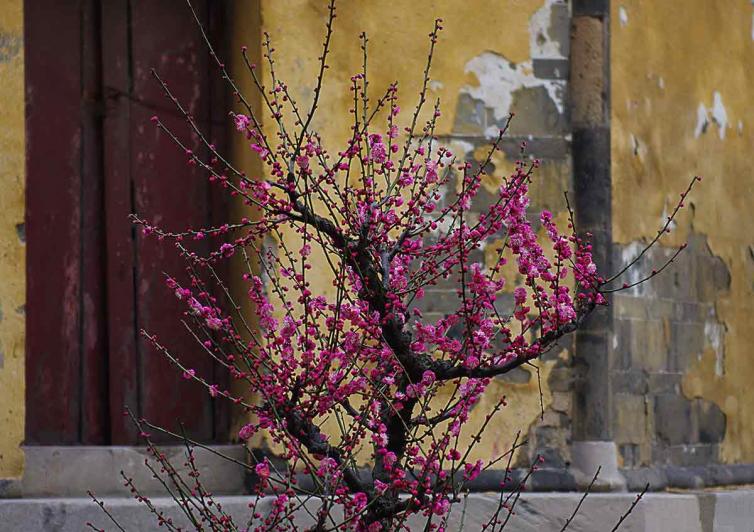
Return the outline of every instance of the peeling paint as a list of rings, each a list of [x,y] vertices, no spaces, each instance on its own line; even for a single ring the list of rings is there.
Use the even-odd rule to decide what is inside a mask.
[[[626,9],[624,6],[620,6],[619,9],[619,21],[621,26],[626,26],[628,23],[628,14]]]
[[[545,0],[544,5],[531,16],[529,27],[530,52],[531,58],[563,59],[568,57],[568,46],[569,42],[568,25],[557,19],[568,19],[568,5],[562,0]]]
[[[713,92],[713,104],[711,108],[706,108],[704,104],[700,103],[697,109],[697,123],[694,132],[695,139],[705,133],[710,122],[710,120],[717,125],[720,140],[724,140],[728,123],[728,119],[727,112],[723,103],[721,94],[717,91]]]
[[[638,257],[646,245],[644,242],[634,241],[622,247],[620,257],[622,266],[629,264]],[[651,283],[641,283],[626,290],[625,293],[636,296],[646,296],[651,295]],[[639,267],[632,267],[627,270],[625,274],[625,283],[632,285],[639,282],[644,275],[642,271]]]
[[[471,86],[467,85],[461,88],[461,94],[467,94],[476,100],[483,102],[486,107],[491,109],[497,122],[503,120],[511,111],[511,105],[515,92],[523,88],[543,87],[561,115],[564,110],[565,82],[558,80],[544,80],[535,78],[530,60],[517,65],[511,63],[502,55],[492,52],[485,52],[470,60],[465,67],[465,72],[474,74],[478,81],[478,86]],[[484,133],[491,138],[496,137],[499,131],[499,127],[491,126]]]
[[[707,110],[703,103],[700,103],[697,109],[697,121],[696,126],[694,130],[694,137],[698,138],[704,133],[705,133],[709,123],[707,112]]]
[[[720,376],[724,375],[724,325],[715,320],[707,320],[704,325],[704,334],[707,342],[713,350],[715,355],[715,375]],[[701,358],[701,352],[698,357]]]
[[[722,408],[726,421],[724,438],[719,444],[722,463],[754,462],[754,387],[750,386],[754,375],[751,354],[754,337],[751,317],[754,313],[754,265],[749,255],[754,224],[754,211],[751,207],[752,171],[748,155],[754,142],[752,128],[743,126],[736,135],[726,129],[754,122],[754,109],[751,105],[751,88],[754,84],[754,55],[752,51],[752,2],[686,1],[682,10],[673,2],[643,2],[639,0],[619,0],[630,12],[630,25],[611,33],[611,96],[614,103],[646,98],[646,104],[629,109],[619,104],[611,108],[611,166],[613,189],[613,236],[618,243],[628,243],[638,239],[652,238],[657,229],[657,217],[668,196],[682,191],[693,174],[706,178],[692,194],[693,208],[685,209],[679,216],[677,229],[662,239],[667,246],[678,246],[694,234],[705,234],[711,254],[728,273],[727,289],[717,291],[702,278],[693,280],[705,289],[716,316],[702,319],[701,334],[705,343],[700,360],[695,350],[692,365],[684,371],[682,389],[685,396],[704,399]],[[704,335],[704,323],[709,318],[721,324],[722,336],[718,353]],[[648,149],[645,163],[639,165],[630,148],[631,133],[644,140]],[[646,71],[662,73],[667,88],[661,93],[653,80],[646,80]],[[611,2],[611,21],[619,25],[619,6]],[[680,269],[688,259],[685,252],[677,260]],[[714,91],[719,93],[717,110]],[[724,130],[710,134],[714,127]],[[702,130],[707,121],[707,135]]]
[[[22,44],[22,40],[19,36],[5,32],[0,32],[0,63],[6,63],[17,57],[20,52]]]
[[[721,94],[716,90],[713,95],[713,105],[711,111],[712,118],[719,127],[719,135],[721,140],[725,139],[725,131],[728,126],[728,119],[726,110],[723,104]]]

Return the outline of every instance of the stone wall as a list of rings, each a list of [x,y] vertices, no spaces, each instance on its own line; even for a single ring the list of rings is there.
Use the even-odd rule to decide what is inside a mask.
[[[428,47],[427,35],[436,17],[443,18],[443,29],[434,57],[427,110],[419,120],[428,118],[434,99],[439,98],[442,111],[438,131],[439,140],[458,155],[480,165],[493,139],[511,111],[516,113],[501,155],[494,156],[488,170],[490,176],[509,175],[521,154],[520,144],[527,141],[527,157],[542,158],[542,167],[536,172],[532,189],[532,221],[542,209],[550,209],[561,223],[567,219],[563,191],[573,189],[567,88],[570,48],[570,10],[566,0],[474,0],[456,5],[422,0],[413,2],[392,2],[389,8],[382,4],[364,1],[339,5],[332,52],[317,124],[313,125],[331,148],[338,149],[349,132],[350,118],[342,111],[349,106],[348,79],[361,69],[361,55],[357,35],[365,30],[370,38],[369,77],[373,96],[380,94],[392,81],[398,80],[401,109],[407,115],[416,104]],[[553,467],[563,468],[569,461],[571,401],[571,346],[570,339],[539,364],[539,372],[524,369],[497,380],[474,410],[468,433],[483,422],[486,411],[501,395],[506,395],[511,406],[496,417],[483,442],[476,447],[475,457],[489,459],[509,449],[518,430],[530,443],[517,454],[516,465],[525,466],[540,452]],[[325,4],[298,0],[262,1],[261,21],[276,45],[277,71],[299,102],[310,102],[326,14]],[[429,289],[423,303],[426,319],[436,319],[457,308],[459,301],[454,287],[447,284]],[[500,183],[489,176],[474,207],[478,210],[491,200]],[[324,273],[313,272],[317,289],[327,292],[332,284]],[[479,261],[492,260],[495,242],[488,243],[489,258],[481,251]],[[249,49],[255,37],[253,28],[247,30]],[[511,272],[510,290],[516,286],[515,272]]]
[[[685,466],[754,462],[754,422],[751,349],[753,344],[754,276],[754,209],[754,177],[749,157],[753,140],[754,110],[751,105],[751,89],[754,84],[754,5],[748,0],[693,1],[683,2],[611,1],[611,99],[613,234],[616,242],[615,261],[624,263],[657,231],[693,175],[702,175],[704,179],[694,190],[681,217],[651,256],[642,261],[641,270],[649,273],[685,241],[690,244],[668,271],[646,285],[615,298],[614,428],[624,466],[631,467],[653,463]]]
[[[750,104],[754,75],[754,7],[750,0],[691,0],[687,2],[524,0],[471,0],[459,4],[424,0],[384,3],[359,0],[341,3],[321,113],[328,119],[314,125],[329,144],[337,146],[347,136],[348,79],[362,64],[357,34],[364,29],[371,37],[370,78],[375,93],[397,79],[404,110],[414,105],[427,48],[426,36],[436,16],[446,19],[437,51],[429,97],[440,97],[443,110],[439,135],[454,151],[479,164],[493,132],[510,112],[516,113],[503,155],[492,160],[489,175],[508,174],[525,139],[528,153],[543,160],[533,187],[532,214],[546,207],[564,221],[563,189],[590,195],[606,239],[604,260],[617,268],[631,260],[662,223],[692,174],[705,176],[669,236],[644,259],[632,275],[647,274],[686,241],[690,244],[671,269],[646,284],[615,296],[594,335],[568,339],[539,364],[539,372],[522,369],[500,378],[490,388],[488,400],[505,393],[511,406],[491,429],[476,455],[485,459],[509,448],[518,429],[530,440],[514,462],[523,467],[540,452],[551,469],[567,470],[571,463],[570,444],[576,439],[600,438],[616,443],[620,465],[628,470],[659,466],[682,467],[754,463],[754,367],[748,354],[754,342],[754,237],[754,183],[750,160],[754,109]],[[0,188],[0,478],[20,476],[23,469],[24,369],[24,124],[22,0],[0,1]],[[310,101],[326,10],[325,3],[297,0],[238,1],[230,29],[235,51],[244,43],[257,52],[262,29],[271,32],[279,56],[278,71],[300,103]],[[457,304],[451,286],[438,286],[423,300],[428,318],[439,317]],[[607,166],[608,183],[584,184],[584,155]],[[259,172],[242,141],[233,147],[237,161],[252,174]],[[489,201],[496,184],[490,178],[481,195]],[[329,281],[322,273],[314,283],[327,292]],[[478,406],[472,425],[481,423],[485,401]],[[589,150],[601,143],[608,148],[598,154]],[[599,199],[607,197],[610,205],[600,209]]]

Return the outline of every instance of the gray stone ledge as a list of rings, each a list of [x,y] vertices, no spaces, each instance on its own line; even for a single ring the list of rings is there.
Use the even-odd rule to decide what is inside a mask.
[[[0,497],[85,497],[88,489],[102,496],[113,495],[130,495],[120,474],[121,469],[146,494],[165,494],[163,488],[144,464],[145,459],[150,456],[145,447],[117,446],[26,446],[24,474],[20,480],[0,480]],[[219,494],[244,494],[245,468],[216,454],[220,453],[241,462],[245,461],[245,450],[239,445],[210,446],[211,451],[199,448],[194,449],[195,461],[205,488],[211,492]],[[186,448],[179,445],[166,445],[159,447],[177,470],[186,471],[182,467],[186,460]]]
[[[20,479],[0,479],[0,498],[41,497],[85,497],[88,489],[102,496],[129,494],[122,482],[119,471],[124,470],[144,493],[150,495],[165,495],[162,486],[155,481],[143,463],[147,455],[145,449],[140,447],[31,446],[25,447],[26,463],[24,477]],[[700,489],[709,487],[754,484],[754,464],[714,465],[695,467],[661,466],[633,469],[618,469],[609,456],[598,457],[593,453],[581,453],[593,457],[592,464],[579,464],[577,460],[567,468],[540,467],[532,474],[525,487],[529,491],[541,492],[556,491],[571,491],[582,489],[587,485],[598,465],[602,465],[602,475],[592,491],[641,490],[648,482],[650,491],[661,491],[669,488]],[[245,468],[208,451],[197,448],[196,457],[203,485],[214,494],[239,495],[249,493]],[[527,473],[526,469],[513,469],[508,474],[508,482],[504,482],[506,475],[505,470],[486,470],[467,486],[473,492],[498,492],[503,485],[506,489],[517,486]],[[185,462],[185,449],[181,446],[163,446],[162,450],[177,468]],[[211,446],[214,451],[243,462],[245,458],[245,450],[240,446]],[[309,486],[310,480],[306,475],[300,478],[302,488]]]
[[[648,483],[651,490],[656,491],[669,488],[692,489],[697,489],[713,487],[754,484],[754,464],[710,464],[712,465],[690,467],[682,466],[657,466],[633,469],[624,469],[620,471],[626,479],[628,490],[640,490]]]
[[[754,490],[673,493],[647,493],[621,527],[621,532],[751,532],[754,527]],[[5,532],[28,531],[28,530],[66,532],[83,530],[88,522],[107,529],[112,528],[109,520],[93,502],[82,498],[59,498],[55,499],[12,499],[0,500],[0,528]],[[507,529],[512,531],[527,532],[559,530],[573,511],[582,495],[576,492],[566,493],[524,493],[518,503]],[[574,532],[603,532],[611,529],[635,499],[634,493],[593,493],[587,497],[580,511],[568,529]],[[461,515],[465,513],[464,530],[479,530],[499,505],[499,494],[470,494],[464,511],[462,502],[453,506],[448,531],[459,530]],[[125,529],[139,531],[162,530],[143,505],[129,498],[104,498],[107,508]],[[216,499],[237,523],[245,523],[253,497],[233,496],[221,496]],[[171,499],[153,498],[153,505],[180,523],[185,524]],[[311,524],[312,520],[303,511],[295,523],[301,531]],[[270,497],[259,501],[257,508],[263,516],[271,501]],[[311,500],[306,504],[310,510],[316,510],[319,501]],[[414,520],[408,523],[414,529],[420,526],[422,520]]]

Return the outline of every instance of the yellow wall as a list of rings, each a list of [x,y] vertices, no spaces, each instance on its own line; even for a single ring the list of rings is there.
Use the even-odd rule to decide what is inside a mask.
[[[666,242],[677,246],[691,232],[707,236],[712,255],[721,257],[731,273],[731,289],[717,295],[716,314],[724,324],[724,372],[716,374],[714,348],[703,350],[684,378],[684,395],[713,400],[727,415],[727,432],[721,449],[724,461],[754,461],[754,386],[754,364],[749,359],[750,346],[754,344],[754,236],[754,210],[751,205],[754,183],[749,156],[753,143],[754,110],[748,97],[754,84],[754,41],[751,0],[689,0],[685,2],[627,0],[611,2],[613,231],[616,241],[627,244],[653,235],[664,211],[694,173],[706,177],[679,221],[679,228]],[[389,3],[358,0],[340,4],[320,121],[314,125],[329,143],[338,146],[347,135],[348,79],[359,69],[361,58],[356,35],[364,29],[371,36],[370,77],[375,94],[397,78],[405,112],[413,105],[426,53],[426,36],[436,16],[445,18],[445,28],[436,54],[431,97],[440,97],[444,105],[440,133],[452,133],[459,94],[471,92],[501,109],[510,104],[485,91],[478,63],[491,50],[517,65],[520,83],[527,84],[527,65],[536,44],[531,32],[548,0],[473,0],[461,3],[426,0]],[[0,478],[21,475],[24,408],[24,248],[22,236],[24,163],[22,0],[0,0],[0,239]],[[325,1],[267,0],[262,3],[262,25],[272,34],[279,57],[278,70],[302,105],[310,99],[325,17]],[[498,424],[488,440],[511,439],[514,427],[525,431],[539,416],[539,398],[534,380],[527,384],[496,384],[493,391],[516,396],[516,419],[509,418]],[[564,184],[567,167],[550,169],[555,178],[547,183]],[[249,49],[254,49],[258,33],[247,29]],[[543,377],[545,406],[554,400]],[[480,457],[495,451],[490,445],[480,450]],[[547,53],[547,42],[537,53]],[[544,378],[552,367],[544,366]]]
[[[543,85],[557,106],[563,106],[565,92],[557,89],[564,83],[550,84],[534,79],[531,60],[533,54],[543,57],[557,56],[558,51],[549,34],[551,0],[470,0],[463,3],[423,0],[388,3],[359,0],[339,3],[330,58],[321,105],[313,126],[323,137],[326,146],[332,153],[345,146],[351,120],[347,110],[351,105],[350,77],[361,70],[362,56],[358,36],[364,30],[369,36],[368,72],[372,99],[380,97],[391,82],[398,81],[402,120],[408,120],[416,104],[428,48],[428,34],[435,18],[444,18],[444,28],[433,60],[432,78],[425,117],[431,112],[434,99],[440,97],[443,114],[439,124],[438,135],[453,135],[459,94],[469,94],[482,101],[498,115],[504,115],[515,107],[510,98],[510,89]],[[262,3],[261,18],[263,30],[270,32],[276,55],[277,76],[285,82],[300,106],[307,109],[313,93],[327,12],[327,1],[267,0]],[[529,382],[521,384],[494,382],[484,403],[491,405],[504,393],[510,400],[511,414],[502,414],[477,450],[479,457],[488,458],[509,448],[518,429],[525,436],[529,427],[540,415],[540,399],[536,374],[532,374]],[[570,175],[570,163],[565,159],[542,169],[546,186],[537,188],[538,202],[554,210],[563,210],[562,194]],[[314,292],[329,293],[332,287],[327,270],[311,273]],[[547,387],[547,377],[555,362],[542,365],[543,401],[546,409],[553,401],[553,395]],[[482,422],[487,409],[479,405],[469,426],[471,431]],[[473,155],[472,149],[462,143],[448,142],[453,152]],[[496,158],[497,176],[509,172],[513,163]],[[253,48],[256,31],[247,29],[249,50]],[[519,133],[526,132],[527,123],[514,123]],[[499,75],[506,76],[512,85],[501,85]],[[504,71],[502,75],[494,69],[502,63]],[[275,129],[268,124],[270,134],[274,137]],[[560,403],[571,404],[562,396]]]
[[[714,310],[725,328],[724,345],[717,345],[709,336],[695,363],[684,377],[683,392],[687,397],[701,397],[715,402],[726,414],[727,424],[721,455],[724,462],[754,461],[754,386],[754,363],[750,352],[754,341],[754,213],[754,173],[750,156],[754,145],[754,108],[751,95],[754,84],[754,49],[753,6],[750,0],[703,0],[671,1],[619,0],[611,3],[613,234],[616,241],[626,244],[654,235],[663,213],[672,206],[692,175],[699,174],[705,178],[693,193],[692,206],[680,217],[678,230],[667,239],[667,245],[678,246],[692,232],[707,236],[711,253],[723,260],[731,275],[730,290],[718,293]],[[722,371],[715,371],[716,357],[724,357]]]
[[[24,435],[24,330],[25,276],[25,254],[23,241],[24,203],[24,92],[22,0],[0,0],[0,478],[21,476],[23,466],[23,454],[19,447]]]

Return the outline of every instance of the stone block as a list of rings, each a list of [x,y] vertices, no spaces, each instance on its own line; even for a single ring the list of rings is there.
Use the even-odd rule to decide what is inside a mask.
[[[415,304],[423,313],[435,313],[445,315],[457,309],[460,303],[459,297],[454,289],[442,289],[432,288],[426,290],[424,298]]]
[[[635,467],[640,464],[640,454],[639,445],[635,444],[619,444],[618,448],[623,467],[628,468]]]
[[[552,370],[548,379],[548,384],[551,391],[556,392],[570,392],[573,388],[575,381],[575,373],[573,369],[568,367],[557,367]]]
[[[625,371],[613,371],[612,377],[613,392],[620,393],[638,395],[642,395],[647,393],[649,389],[647,373],[641,369],[630,369]]]
[[[86,497],[87,490],[91,490],[101,496],[114,495],[129,495],[129,488],[124,486],[120,471],[128,475],[145,495],[166,494],[163,485],[153,478],[153,474],[144,464],[145,459],[152,457],[144,447],[116,446],[28,446],[24,448],[26,462],[24,474],[18,485],[18,495],[26,497],[56,496],[61,497]],[[241,465],[246,459],[246,452],[241,445],[219,445],[206,449],[194,448],[195,461],[205,489],[214,493],[243,493],[246,468]],[[160,449],[176,469],[186,475],[186,448],[180,445],[165,445]]]
[[[668,369],[669,347],[671,332],[669,325],[660,320],[645,321],[641,320],[632,321],[630,344],[632,367],[639,368],[652,372]]]
[[[668,447],[664,451],[665,463],[680,466],[694,467],[695,466],[707,466],[719,462],[719,447],[714,444],[695,444],[691,445],[676,445]]]
[[[614,436],[615,442],[619,444],[626,443],[633,443],[637,444],[646,441],[648,437],[647,430],[647,413],[646,398],[642,395],[635,395],[623,393],[619,393],[615,395],[614,408],[615,412],[614,429]]]
[[[704,324],[700,322],[681,322],[671,321],[670,326],[669,365],[667,369],[676,372],[682,372],[688,369],[695,360],[700,356],[704,349],[705,343],[705,339]]]
[[[486,111],[484,103],[480,100],[474,98],[468,94],[461,93],[458,98],[456,108],[455,121],[453,127],[453,132],[458,135],[466,135],[479,136],[483,137],[486,127]]]
[[[722,532],[745,530],[754,519],[754,491],[744,489],[733,492],[709,494],[683,493],[647,493],[621,526],[621,532],[663,531],[668,532],[700,532],[714,529]],[[54,530],[60,532],[70,532],[88,529],[86,522],[93,522],[96,526],[110,528],[107,516],[92,502],[83,498],[63,499],[9,500],[0,501],[0,522],[4,531]],[[507,528],[521,532],[560,530],[582,497],[572,482],[561,480],[547,485],[562,485],[569,493],[521,493]],[[592,493],[585,500],[569,529],[579,532],[600,532],[612,529],[619,518],[634,501],[636,493]],[[471,493],[452,506],[446,530],[480,530],[500,506],[500,495],[496,493]],[[105,498],[105,505],[125,530],[162,530],[145,506],[131,498]],[[250,513],[249,504],[253,504],[263,517],[271,510],[272,496],[256,503],[252,497],[217,497],[224,510],[239,525],[246,523]],[[313,525],[316,512],[322,502],[312,497],[295,513],[294,528],[302,531]],[[155,508],[174,520],[174,525],[191,529],[190,525],[171,499],[156,498],[151,501]],[[421,516],[413,516],[405,525],[412,530],[423,530],[426,520]],[[708,505],[700,504],[702,496],[715,498]],[[258,519],[250,523],[252,527],[262,525]],[[340,513],[340,508],[335,508],[336,515]],[[505,519],[507,510],[500,515]]]
[[[680,387],[683,376],[683,373],[677,372],[655,372],[648,375],[648,385],[649,393],[654,395],[665,394],[677,394],[681,392]]]
[[[614,332],[612,333],[611,346],[613,353],[613,368],[617,370],[629,370],[631,367],[631,346],[633,330],[632,324],[637,320],[630,319],[616,318],[613,322]]]
[[[697,440],[693,425],[690,402],[682,396],[674,394],[661,394],[654,397],[654,418],[656,435],[660,443],[668,445],[673,445],[693,443]]]
[[[721,443],[725,435],[726,425],[726,417],[722,410],[713,402],[702,399],[695,399],[692,403],[692,412],[695,418],[698,431],[698,438],[700,443]]]
[[[568,414],[571,412],[572,404],[572,394],[568,393],[560,392],[552,392],[552,401],[550,405],[551,409],[556,412]]]
[[[516,119],[510,124],[510,135],[530,135],[543,137],[560,136],[566,134],[568,125],[565,116],[559,112],[557,107],[544,86],[522,88],[512,93],[511,111],[516,113]],[[500,128],[504,127],[507,118],[497,122],[490,108],[487,120],[487,124],[493,124]]]
[[[675,302],[674,304],[673,319],[682,322],[701,322],[707,314],[706,313],[708,305],[697,302]]]

